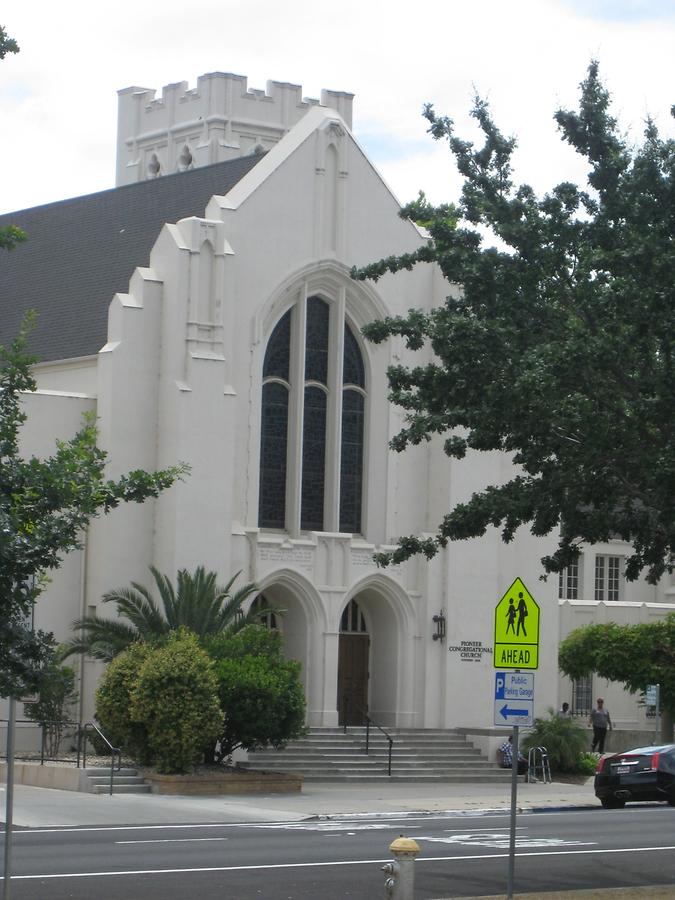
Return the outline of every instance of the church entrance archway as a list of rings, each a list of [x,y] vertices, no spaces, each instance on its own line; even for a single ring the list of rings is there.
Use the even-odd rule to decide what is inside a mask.
[[[340,725],[365,725],[365,715],[368,709],[368,691],[370,639],[363,614],[356,600],[352,599],[345,608],[341,617],[338,656],[338,713]]]
[[[261,624],[280,632],[283,654],[286,659],[299,661],[300,665],[300,676],[309,709],[311,702],[312,680],[316,677],[313,671],[312,625],[313,621],[312,608],[303,594],[301,585],[295,584],[287,578],[281,577],[267,583],[251,604],[251,608],[260,614]]]

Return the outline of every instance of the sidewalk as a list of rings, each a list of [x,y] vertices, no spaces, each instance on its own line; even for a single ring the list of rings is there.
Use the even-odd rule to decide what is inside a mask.
[[[23,827],[147,824],[184,824],[276,821],[351,814],[374,814],[387,815],[452,811],[463,813],[510,809],[510,784],[454,784],[432,783],[350,784],[306,783],[301,793],[215,797],[152,795],[100,795],[16,785],[14,799],[14,824]],[[524,811],[555,808],[598,806],[590,780],[585,784],[518,784],[518,808]],[[5,785],[0,788],[0,821],[4,821]]]

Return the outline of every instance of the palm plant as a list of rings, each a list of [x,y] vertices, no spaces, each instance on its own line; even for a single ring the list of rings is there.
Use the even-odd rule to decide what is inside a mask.
[[[234,583],[240,573],[235,574],[225,586],[218,586],[216,572],[208,572],[201,565],[192,573],[184,569],[178,570],[175,589],[169,577],[150,566],[160,600],[156,602],[149,590],[138,582],[132,582],[130,588],[120,588],[109,591],[102,598],[103,602],[116,604],[119,616],[127,622],[87,615],[77,620],[71,625],[78,635],[67,643],[67,655],[83,653],[108,663],[135,641],[154,641],[183,626],[201,637],[225,632],[234,633],[246,625],[260,620],[260,613],[254,609],[245,614],[241,608],[244,601],[258,590],[255,584],[249,582],[232,593]]]

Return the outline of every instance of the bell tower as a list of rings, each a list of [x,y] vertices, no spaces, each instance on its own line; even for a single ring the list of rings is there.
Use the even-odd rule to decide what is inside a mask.
[[[199,77],[196,89],[189,89],[186,81],[165,86],[159,99],[154,89],[132,86],[118,92],[118,119],[116,185],[120,186],[212,164],[239,156],[265,152],[278,141],[315,105],[335,109],[351,128],[353,94],[323,89],[320,100],[303,98],[301,86],[269,80],[265,90],[248,89],[246,76],[216,72]]]

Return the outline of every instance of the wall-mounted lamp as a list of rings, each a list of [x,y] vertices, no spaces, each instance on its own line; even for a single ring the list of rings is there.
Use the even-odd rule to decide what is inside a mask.
[[[436,630],[432,635],[433,641],[444,641],[446,634],[446,619],[442,609],[439,614],[434,615],[432,618],[433,623],[435,624]]]

